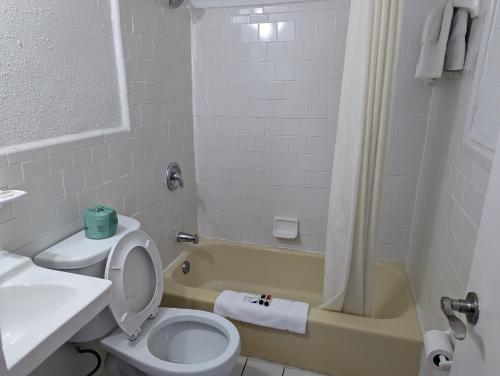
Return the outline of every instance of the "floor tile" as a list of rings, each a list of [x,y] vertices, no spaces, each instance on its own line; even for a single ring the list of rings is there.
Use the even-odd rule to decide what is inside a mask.
[[[253,359],[248,359],[244,371],[243,376],[283,376],[283,366],[276,364]]]
[[[247,358],[243,357],[239,357],[238,361],[237,362],[230,375],[231,376],[241,376],[243,372],[243,370],[247,361]]]
[[[308,371],[303,370],[294,368],[285,368],[285,370],[283,376],[324,376],[319,374]]]

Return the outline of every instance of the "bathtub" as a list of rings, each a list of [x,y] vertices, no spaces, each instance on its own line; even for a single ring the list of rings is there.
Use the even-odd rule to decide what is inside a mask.
[[[308,302],[312,306],[309,313],[306,336],[238,322],[234,322],[240,332],[242,343],[242,355],[258,358],[334,376],[417,376],[419,367],[422,344],[421,330],[418,323],[416,311],[405,269],[401,264],[381,262],[377,264],[374,298],[374,315],[369,318],[317,309],[322,299],[323,268],[324,258],[322,254],[260,247],[224,241],[203,240],[200,244],[185,252],[166,270],[164,278],[165,290],[162,302],[163,306],[191,308],[212,311],[215,298],[220,291],[229,289],[246,292],[270,293],[278,297]],[[190,262],[191,268],[188,274],[182,273],[181,266],[185,260]]]

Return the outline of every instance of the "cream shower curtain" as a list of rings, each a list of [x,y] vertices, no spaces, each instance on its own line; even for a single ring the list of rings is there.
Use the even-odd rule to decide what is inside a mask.
[[[0,341],[0,375],[2,376],[6,376],[7,374],[7,367],[5,361],[5,359],[1,342],[1,339]],[[1,330],[0,332],[0,340],[1,338]]]
[[[381,200],[385,153],[392,113],[393,87],[403,0],[351,0],[350,13],[336,144],[333,168],[325,255],[324,302],[320,308],[367,316],[371,314],[372,289],[376,257],[376,242],[378,215]]]

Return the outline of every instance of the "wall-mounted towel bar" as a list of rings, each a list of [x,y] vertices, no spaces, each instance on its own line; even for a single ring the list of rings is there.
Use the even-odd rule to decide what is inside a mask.
[[[459,8],[463,8],[469,11],[471,17],[474,18],[478,16],[479,15],[480,7],[480,0],[454,0],[454,7]]]

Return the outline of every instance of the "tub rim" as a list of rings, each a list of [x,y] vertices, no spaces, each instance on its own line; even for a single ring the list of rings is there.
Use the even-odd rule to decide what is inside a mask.
[[[405,292],[412,301],[401,315],[389,318],[381,318],[365,317],[325,310],[311,306],[309,311],[308,322],[318,325],[332,325],[355,332],[363,332],[381,336],[413,341],[421,343],[423,339],[414,297],[409,282],[407,271],[403,263],[387,261],[382,261],[383,264],[397,266],[405,274]],[[202,238],[199,245],[190,247],[182,252],[164,271],[164,289],[162,302],[168,305],[168,294],[180,298],[185,298],[201,302],[213,308],[214,301],[220,292],[203,288],[184,285],[176,280],[174,273],[197,247],[222,245],[249,248],[257,250],[274,252],[284,254],[292,254],[300,256],[319,258],[323,259],[324,255],[320,252],[299,250],[286,248],[280,248],[215,239],[208,239]]]

